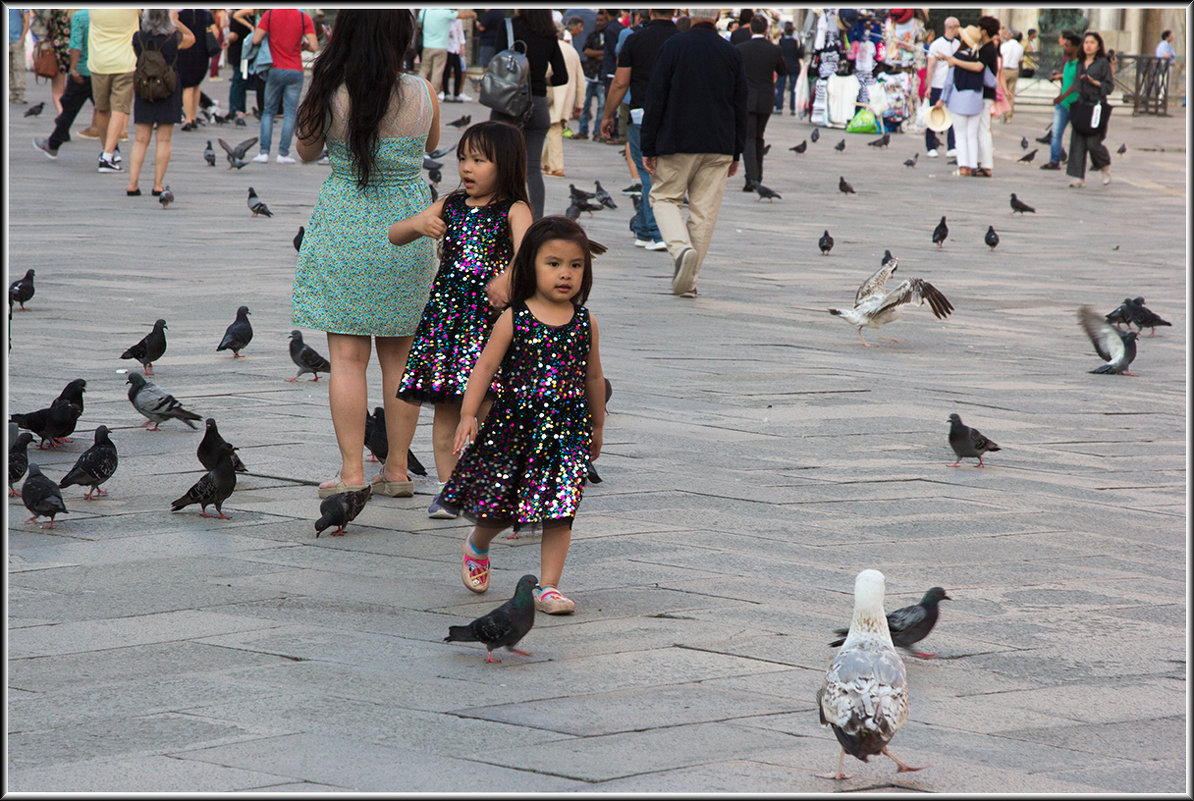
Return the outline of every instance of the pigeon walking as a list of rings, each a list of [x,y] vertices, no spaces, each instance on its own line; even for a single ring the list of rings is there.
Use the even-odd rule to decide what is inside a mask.
[[[164,331],[168,329],[165,319],[157,319],[154,324],[151,332],[125,351],[119,358],[124,359],[135,359],[142,365],[147,376],[153,376],[153,362],[157,361],[166,351],[167,343]]]
[[[14,302],[19,304],[20,310],[27,310],[23,304],[32,298],[35,293],[34,281],[35,269],[28,269],[23,278],[19,279],[11,284],[9,288],[9,299],[10,309]]]
[[[205,420],[205,434],[197,449],[197,457],[202,466],[208,470],[213,469],[218,461],[224,445],[228,444],[219,433],[216,420],[210,417]],[[240,459],[238,454],[234,452],[232,456],[233,467],[235,472],[246,472],[247,468]]]
[[[1026,150],[1029,146],[1029,142],[1027,138],[1023,136],[1020,142],[1020,146],[1022,150]]]
[[[999,237],[992,226],[989,226],[984,238],[985,243],[989,246],[990,251],[994,251],[999,242]]]
[[[757,202],[767,198],[771,203],[775,199],[782,199],[781,195],[768,187],[758,182],[757,182],[752,186],[758,197],[756,201]]]
[[[1019,200],[1014,192],[1010,194],[1010,205],[1013,213],[1019,212],[1022,217],[1024,212],[1028,212],[1035,213],[1035,209]]]
[[[1105,316],[1105,319],[1113,324],[1117,329],[1122,324],[1126,324],[1131,331],[1133,299],[1125,298],[1122,304],[1110,313]]]
[[[320,372],[329,373],[331,368],[330,362],[319,354],[312,348],[303,342],[302,335],[299,330],[293,330],[290,335],[289,351],[292,360],[300,369],[293,379],[287,379],[288,382],[295,382],[302,374],[310,372],[316,376],[311,381],[318,381]]]
[[[886,132],[878,139],[867,143],[870,146],[878,148],[883,148],[888,146],[890,142],[890,133]]]
[[[961,458],[972,457],[978,457],[978,467],[984,467],[982,457],[984,453],[1000,451],[1000,447],[977,430],[964,425],[959,415],[955,413],[949,415],[950,428],[948,436],[949,443],[955,453],[957,460],[949,466],[958,467]]]
[[[807,140],[801,140],[803,141],[799,144],[788,149],[799,154],[806,152],[807,146]]]
[[[1117,154],[1122,155],[1126,154],[1127,150],[1126,143],[1123,143],[1116,151]]]
[[[226,153],[226,157],[230,165],[229,169],[235,168],[240,169],[248,163],[245,157],[252,146],[258,142],[257,136],[243,141],[234,148],[222,139],[216,139]],[[238,118],[237,122],[238,124],[243,121]]]
[[[595,191],[594,196],[597,201],[603,206],[610,209],[616,209],[617,207],[611,195],[603,188],[599,180],[595,182]]]
[[[29,107],[25,112],[23,116],[27,118],[30,117],[36,117],[41,114],[45,106],[45,102],[43,101]]]
[[[596,193],[577,188],[574,184],[569,184],[570,197],[574,202],[576,201],[593,199],[596,197]]]
[[[862,328],[867,327],[879,330],[882,326],[898,319],[901,315],[903,306],[910,304],[929,305],[932,312],[938,319],[946,319],[954,308],[941,292],[928,282],[920,278],[907,278],[891,291],[886,290],[886,283],[891,274],[898,268],[898,260],[893,258],[860,285],[856,293],[855,306],[851,309],[827,309],[831,315],[838,316],[857,327],[860,339],[865,347],[872,347],[862,335]],[[895,342],[902,341],[880,335],[880,338]]]
[[[14,488],[14,484],[24,476],[28,468],[28,459],[27,446],[33,440],[33,435],[28,432],[21,432],[10,445],[8,456],[8,473],[9,497],[20,495]]]
[[[914,168],[917,164],[919,154],[917,151],[912,158],[907,159],[903,162],[905,167]]]
[[[461,129],[467,126],[471,123],[471,115],[466,115],[445,124],[456,128]]]
[[[885,267],[891,261],[895,260],[895,258],[889,249],[885,249],[884,254],[881,260],[881,267]]]
[[[936,655],[911,650],[911,646],[927,637],[937,622],[939,614],[938,603],[942,600],[952,600],[942,587],[932,587],[925,594],[919,603],[899,609],[887,614],[889,633],[895,646],[908,650],[916,656],[927,659],[936,657]],[[838,647],[844,644],[844,639],[848,634],[848,629],[838,629],[834,632],[840,639],[831,642],[830,647]]]
[[[165,185],[159,196],[159,202],[164,211],[167,207],[175,199],[172,191],[169,185]]]
[[[81,407],[62,399],[56,399],[50,406],[30,413],[13,413],[9,419],[20,427],[28,430],[40,438],[38,449],[45,449],[71,442],[69,436],[75,429],[77,421],[81,415]]]
[[[201,505],[201,517],[213,517],[205,512],[207,505],[215,505],[218,519],[231,519],[222,513],[222,503],[232,494],[236,484],[236,476],[231,459],[236,448],[226,443],[221,449],[215,466],[209,471],[181,497],[172,502],[170,511],[178,511],[189,505],[197,503]]]
[[[847,195],[852,193],[856,193],[851,184],[845,180],[843,176],[839,176],[839,191]]]
[[[33,515],[25,522],[35,522],[40,515],[50,517],[50,523],[41,527],[53,529],[55,515],[68,513],[59,487],[41,472],[37,464],[30,462],[28,466],[28,475],[20,491],[22,502]]]
[[[300,224],[298,231],[293,240],[293,244],[296,252],[301,252],[301,247],[305,232],[305,227]]]
[[[342,536],[348,523],[355,519],[363,509],[371,496],[371,486],[366,486],[361,490],[337,493],[326,498],[320,504],[320,518],[314,523],[317,539],[324,530],[333,525],[337,526],[336,530],[331,532],[331,536]]]
[[[232,350],[234,358],[241,358],[239,351],[247,346],[251,340],[253,335],[252,327],[248,319],[250,312],[247,306],[242,305],[238,308],[235,319],[227,328],[223,338],[216,350]]]
[[[1031,163],[1034,159],[1038,149],[1034,149],[1020,158],[1016,161],[1026,163]]]
[[[255,218],[259,215],[264,215],[268,217],[274,216],[265,203],[260,200],[252,186],[248,188],[247,205]]]
[[[834,149],[839,152],[844,152],[846,145],[846,140],[844,137],[838,144],[834,146]]]
[[[827,672],[817,696],[821,724],[830,726],[842,748],[836,773],[817,773],[817,777],[838,780],[850,778],[843,772],[844,758],[847,753],[865,763],[870,755],[884,754],[895,762],[899,773],[922,770],[903,763],[890,752],[887,745],[908,718],[908,690],[904,665],[894,647],[883,607],[885,579],[880,571],[867,569],[856,576],[854,612],[845,641]]]
[[[1081,306],[1078,311],[1079,321],[1094,346],[1096,351],[1106,363],[1088,372],[1104,374],[1121,374],[1133,376],[1127,369],[1136,356],[1138,333],[1121,331],[1109,323],[1088,306]]]
[[[932,242],[940,248],[943,248],[943,242],[947,239],[949,231],[946,221],[946,217],[943,215],[932,233]]]
[[[70,403],[77,407],[79,414],[81,414],[84,408],[83,396],[86,386],[86,381],[80,378],[70,381],[55,400],[55,402],[62,401]]]
[[[818,241],[818,245],[823,255],[828,255],[834,245],[834,240],[826,229]]]
[[[205,148],[203,152],[203,156],[209,167],[214,167],[216,162],[216,156],[212,145],[211,140],[207,140]]]
[[[567,208],[565,212],[566,217],[574,221],[579,219],[581,211],[578,204],[574,200]]]
[[[388,457],[388,439],[385,422],[384,407],[376,406],[372,416],[366,416],[365,427],[365,443],[371,454],[369,461],[378,462],[385,462]],[[412,451],[408,449],[406,467],[408,474],[423,476],[428,475],[426,469]]]
[[[131,372],[125,382],[132,385],[128,391],[128,397],[135,409],[148,419],[142,426],[153,424],[149,431],[159,431],[161,422],[170,419],[178,419],[192,429],[197,428],[192,421],[202,420],[200,416],[185,409],[174,397],[152,382],[147,381],[140,373]]]
[[[1144,297],[1137,297],[1131,301],[1129,310],[1131,323],[1135,323],[1141,333],[1144,327],[1150,327],[1150,337],[1155,335],[1155,326],[1171,326],[1171,323],[1163,319],[1144,305],[1145,301]]]
[[[99,487],[114,474],[118,464],[118,456],[116,447],[109,438],[109,429],[102,424],[95,429],[93,446],[83,453],[72,468],[59,483],[60,489],[75,485],[91,487],[83,497],[90,501],[94,496],[103,496],[109,494]]]
[[[818,141],[820,137],[819,128],[814,128],[810,135],[810,141],[814,143]]]
[[[517,583],[514,596],[501,606],[463,626],[450,626],[448,636],[444,638],[444,642],[482,642],[488,650],[484,661],[492,663],[501,662],[491,654],[494,649],[504,647],[511,652],[527,656],[531,654],[513,647],[533,628],[535,611],[533,591],[538,582],[537,576],[528,574],[521,577]]]

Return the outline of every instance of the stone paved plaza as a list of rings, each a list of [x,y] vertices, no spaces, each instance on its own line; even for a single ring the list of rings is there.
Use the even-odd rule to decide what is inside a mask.
[[[105,499],[88,501],[72,486],[53,532],[28,522],[19,498],[8,501],[8,791],[754,792],[909,791],[996,793],[1188,792],[1186,119],[1112,116],[1113,184],[1068,190],[1065,176],[1014,162],[1050,122],[1044,108],[1020,108],[1012,124],[996,124],[993,179],[954,178],[945,159],[925,159],[922,135],[895,134],[887,151],[865,146],[873,137],[826,130],[803,156],[788,151],[812,130],[791,115],[772,118],[764,180],[783,200],[761,203],[731,177],[697,300],[671,296],[669,256],[631,246],[627,171],[616,147],[565,141],[566,179],[547,178],[548,212],[564,212],[569,184],[613,190],[619,206],[581,221],[611,251],[597,260],[590,308],[601,327],[602,362],[613,386],[599,471],[582,504],[562,587],[578,604],[572,617],[540,616],[523,644],[533,655],[485,665],[481,645],[442,643],[448,625],[466,622],[508,598],[519,575],[539,570],[538,534],[494,541],[492,590],[476,597],[458,579],[465,522],[427,519],[434,481],[418,479],[414,499],[375,497],[344,537],[314,536],[316,485],[338,466],[324,380],[296,382],[287,350],[296,229],[307,222],[327,166],[206,167],[200,154],[208,138],[247,139],[255,128],[176,130],[168,181],[178,200],[164,211],[150,195],[152,168],[142,175],[142,198],[125,198],[125,175],[97,174],[95,144],[75,137],[52,162],[29,144],[53,125],[9,107],[8,281],[35,267],[37,295],[13,317],[7,381],[10,412],[42,408],[74,377],[87,379],[86,409],[70,446],[29,454],[57,481],[106,424],[121,458]],[[924,647],[939,659],[906,656],[912,710],[891,751],[923,771],[898,775],[889,759],[848,760],[844,783],[814,777],[836,766],[840,747],[815,710],[835,628],[850,621],[854,575],[866,567],[884,571],[890,612],[940,584],[952,596]],[[165,317],[169,347],[153,379],[201,416],[213,416],[248,466],[219,521],[168,509],[202,473],[194,452],[202,434],[173,421],[148,434],[126,397],[124,349]],[[957,308],[947,321],[914,307],[870,349],[826,307],[847,305],[887,248],[901,260],[896,276],[929,279]],[[1089,374],[1100,362],[1075,317],[1082,303],[1105,313],[1138,294],[1173,325],[1141,339],[1132,377]],[[946,417],[955,412],[1003,446],[984,462],[951,469]],[[255,337],[240,360],[214,349],[239,304],[250,306]],[[423,415],[413,449],[430,466],[430,414]],[[244,203],[250,185],[276,214],[254,219]],[[469,103],[442,107],[444,121],[485,110]],[[929,234],[944,213],[951,238],[938,250]],[[1036,207],[1037,214],[1010,216],[1009,192]],[[837,241],[828,258],[815,245],[826,227]],[[370,407],[381,403],[379,372],[372,366]],[[988,224],[1002,237],[994,254],[982,242]],[[307,341],[326,354],[323,335],[307,330]],[[227,82],[207,90],[226,103]],[[839,175],[858,193],[839,194]]]

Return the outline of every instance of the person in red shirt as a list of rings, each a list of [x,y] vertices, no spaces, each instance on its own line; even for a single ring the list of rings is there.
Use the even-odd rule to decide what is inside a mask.
[[[273,111],[281,97],[283,105],[283,123],[279,141],[277,163],[292,164],[296,161],[289,155],[304,78],[301,54],[304,48],[314,52],[318,49],[313,20],[309,15],[297,9],[270,9],[263,15],[253,33],[253,44],[259,44],[268,33],[272,64],[266,81],[265,102],[260,129],[260,152],[252,161],[259,163],[268,162],[273,129]]]

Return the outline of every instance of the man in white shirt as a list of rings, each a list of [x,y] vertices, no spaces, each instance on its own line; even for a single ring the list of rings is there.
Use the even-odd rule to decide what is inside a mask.
[[[1172,46],[1173,35],[1171,30],[1165,30],[1162,34],[1162,38],[1155,50],[1155,58],[1163,58],[1172,59],[1176,57],[1176,53]]]
[[[1003,114],[1003,123],[1010,123],[1014,112],[1015,91],[1020,68],[1024,53],[1024,49],[1021,43],[1022,34],[1017,30],[1008,28],[1000,49],[1000,54],[1002,58],[1002,70],[1005,86],[1006,97],[1009,107],[1008,111]]]
[[[958,35],[960,28],[959,20],[954,17],[949,17],[944,21],[943,34],[931,43],[926,63],[926,73],[930,78],[930,93],[927,104],[930,108],[940,99],[949,69],[947,57],[954,55],[961,45]],[[934,158],[938,157],[939,140],[935,131],[926,126],[925,133],[925,141],[928,157]],[[955,142],[954,131],[951,126],[947,135],[947,156],[955,156]]]

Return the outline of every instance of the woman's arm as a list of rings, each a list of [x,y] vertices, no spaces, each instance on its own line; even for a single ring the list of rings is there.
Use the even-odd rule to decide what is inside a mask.
[[[299,129],[295,140],[296,150],[304,163],[316,160],[322,155],[326,142],[326,128],[318,130]],[[309,101],[304,98],[304,103]]]
[[[476,416],[487,391],[509,347],[513,335],[512,310],[507,310],[501,314],[494,326],[487,343],[469,377],[460,412],[461,418],[454,438],[453,449],[457,455],[475,439],[478,426]]]
[[[429,82],[424,79],[420,79],[427,87],[433,111],[433,115],[430,130],[428,134],[425,146],[425,151],[429,153],[436,149],[440,138],[440,106],[437,95],[438,89],[432,86]]]
[[[415,215],[393,223],[389,230],[389,240],[393,245],[402,246],[410,243],[423,236],[439,239],[446,231],[446,224],[442,218],[445,198],[441,198],[426,209]]]
[[[959,59],[954,55],[949,55],[944,58],[951,67],[959,67],[972,72],[979,72],[986,67],[982,62]]]
[[[171,16],[176,27],[182,36],[178,46],[180,50],[190,48],[196,41],[194,33],[186,26],[180,20],[177,12],[172,10]]]
[[[592,424],[592,441],[589,457],[590,461],[596,460],[600,454],[603,443],[603,430],[605,414],[605,395],[604,376],[600,360],[598,342],[598,328],[594,319],[590,315],[591,338],[585,383],[587,400]]]

